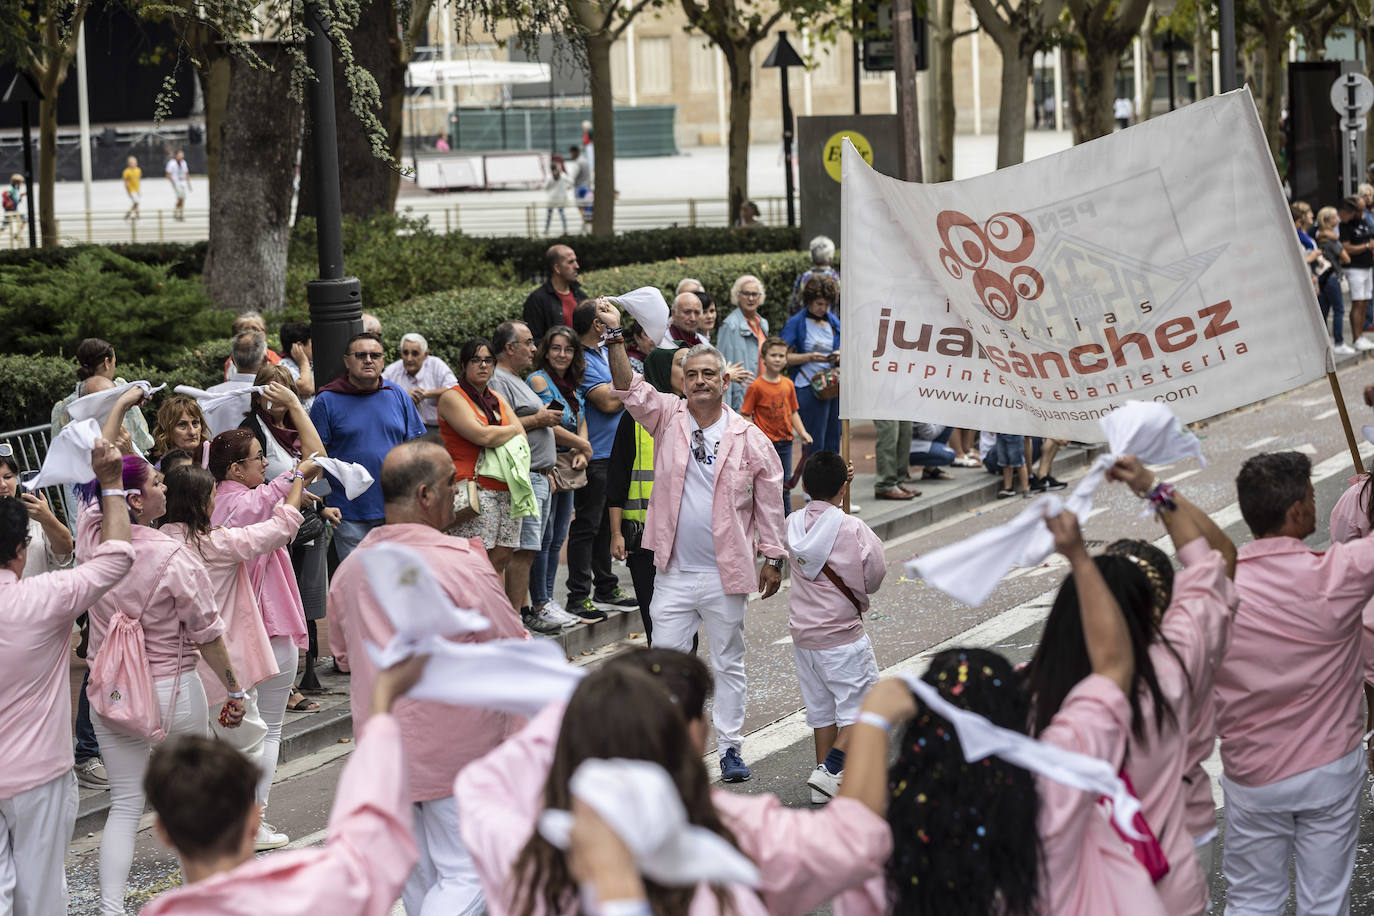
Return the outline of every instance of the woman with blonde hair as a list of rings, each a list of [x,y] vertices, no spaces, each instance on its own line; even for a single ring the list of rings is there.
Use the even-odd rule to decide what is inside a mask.
[[[728,364],[742,364],[748,374],[744,379],[732,379],[727,394],[727,402],[733,410],[739,412],[749,382],[761,372],[760,347],[769,334],[769,322],[758,313],[765,300],[765,287],[761,280],[752,274],[745,274],[735,279],[730,292],[730,299],[735,308],[722,322],[717,337],[717,347]]]
[[[1344,250],[1339,237],[1339,217],[1335,207],[1327,206],[1317,211],[1315,240],[1317,247],[1323,254],[1329,267],[1317,276],[1318,299],[1324,322],[1331,318],[1334,352],[1338,355],[1354,355],[1354,348],[1344,343],[1343,334],[1345,300],[1341,288],[1341,280],[1344,274],[1343,266],[1349,263],[1351,257]]]
[[[157,413],[153,434],[153,446],[149,453],[159,468],[162,456],[173,450],[180,450],[192,456],[197,463],[203,462],[205,450],[213,434],[197,401],[193,398],[181,394],[163,399]]]

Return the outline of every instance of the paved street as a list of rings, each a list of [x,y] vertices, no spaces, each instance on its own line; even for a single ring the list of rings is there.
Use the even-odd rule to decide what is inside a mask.
[[[970,609],[901,574],[903,561],[1010,518],[1026,506],[1018,499],[989,503],[887,542],[888,576],[867,620],[881,668],[918,668],[932,650],[953,645],[986,645],[1020,661],[1029,657],[1064,569],[1055,559],[1036,569],[1014,571],[982,608]],[[1312,457],[1320,527],[1311,545],[1320,548],[1328,542],[1325,521],[1352,473],[1351,461],[1325,380],[1197,428],[1209,463],[1206,469],[1189,460],[1157,470],[1211,515],[1239,544],[1248,538],[1235,501],[1233,476],[1244,457],[1262,450],[1298,449]],[[811,736],[798,711],[801,705],[786,625],[786,589],[778,597],[750,604],[748,632],[749,701],[744,756],[756,775],[736,791],[777,793],[788,805],[806,806],[809,797],[803,780],[813,765]],[[280,770],[271,810],[272,823],[304,842],[317,842],[346,744],[327,752],[295,762]],[[1083,522],[1086,536],[1098,545],[1120,537],[1160,538],[1163,531],[1152,519],[1138,519],[1139,502],[1118,485],[1103,489],[1092,512]],[[97,836],[78,838],[69,861],[76,913],[94,913]],[[146,891],[176,879],[174,863],[145,832],[140,837],[133,883]],[[1366,812],[1352,913],[1374,913],[1374,828]],[[1340,376],[1355,427],[1374,419],[1359,397],[1365,381],[1374,380],[1374,369],[1363,361],[1345,367]],[[1213,875],[1213,900],[1221,899],[1225,890]],[[1365,458],[1374,453],[1374,446],[1364,445]]]

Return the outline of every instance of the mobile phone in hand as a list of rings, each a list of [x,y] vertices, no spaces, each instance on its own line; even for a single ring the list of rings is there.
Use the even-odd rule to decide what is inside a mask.
[[[553,410],[562,411],[566,408],[564,404],[556,400],[550,402],[546,407]]]

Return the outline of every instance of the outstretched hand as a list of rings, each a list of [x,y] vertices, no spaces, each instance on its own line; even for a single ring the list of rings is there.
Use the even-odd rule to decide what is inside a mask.
[[[621,314],[618,307],[609,299],[604,296],[595,300],[596,318],[608,329],[618,328],[621,324]]]
[[[1075,514],[1066,509],[1053,516],[1047,516],[1046,523],[1053,537],[1056,551],[1072,562],[1087,557],[1087,552],[1083,540],[1078,520]]]
[[[1134,455],[1126,455],[1117,459],[1107,473],[1108,480],[1125,482],[1138,497],[1146,497],[1155,484],[1155,474],[1144,467]]]

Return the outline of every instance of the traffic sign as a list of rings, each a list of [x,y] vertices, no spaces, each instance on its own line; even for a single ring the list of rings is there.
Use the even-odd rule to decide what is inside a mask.
[[[1344,74],[1333,83],[1330,92],[1330,98],[1333,106],[1338,114],[1347,116],[1352,107],[1361,118],[1374,106],[1374,85],[1367,77],[1360,73],[1351,72]]]

